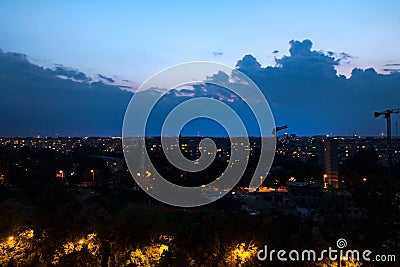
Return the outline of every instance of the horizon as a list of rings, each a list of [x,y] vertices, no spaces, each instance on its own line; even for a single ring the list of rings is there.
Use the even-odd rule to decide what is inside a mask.
[[[331,135],[327,134],[305,135],[298,135],[294,133],[284,133],[276,136],[276,137],[279,138],[286,136],[290,138],[292,134],[296,137],[305,138],[325,138],[378,138],[385,139],[388,137],[382,133],[381,135]],[[80,139],[91,138],[97,138],[120,139],[125,138],[121,136],[105,136],[97,135],[99,136],[94,135],[90,136],[56,136],[46,135],[44,136],[0,136],[0,139],[11,138],[15,139],[19,138],[40,139],[44,139],[48,138],[59,139],[76,138]],[[172,136],[167,135],[166,138],[174,138],[178,137],[187,138],[209,138],[207,137],[216,138],[230,138],[230,136],[214,135],[203,135],[205,136],[191,135]],[[144,138],[148,139],[153,138],[160,138],[162,135],[147,135],[144,137],[139,136],[125,137],[128,138]],[[260,136],[252,135],[248,135],[246,136],[231,136],[231,138],[241,138],[245,137],[252,138],[261,138]],[[400,135],[392,135],[392,139],[400,139]],[[267,136],[263,138],[268,138]]]

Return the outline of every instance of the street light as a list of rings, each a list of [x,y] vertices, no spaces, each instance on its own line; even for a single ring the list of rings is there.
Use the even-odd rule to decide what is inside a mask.
[[[324,189],[327,189],[327,185],[328,185],[327,181],[328,175],[326,174],[323,175]]]
[[[64,174],[63,170],[60,170],[56,172],[56,176],[54,177],[59,178],[64,178]]]
[[[90,170],[90,171],[92,174],[92,181],[94,184],[94,178],[95,174],[93,169]]]

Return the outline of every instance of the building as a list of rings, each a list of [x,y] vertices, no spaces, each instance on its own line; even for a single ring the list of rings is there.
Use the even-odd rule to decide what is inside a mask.
[[[320,141],[318,148],[318,162],[320,166],[324,169],[324,183],[331,185],[335,188],[339,188],[339,167],[338,144],[338,140],[333,138],[328,138]]]

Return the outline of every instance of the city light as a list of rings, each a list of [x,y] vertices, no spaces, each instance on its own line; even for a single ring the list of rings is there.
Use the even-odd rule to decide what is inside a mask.
[[[251,242],[246,246],[246,243],[242,243],[235,245],[231,251],[228,254],[226,258],[226,263],[230,266],[242,266],[246,263],[255,258],[258,250],[256,246]]]
[[[325,174],[323,176],[324,189],[327,189],[328,185],[328,184],[327,180],[328,176],[329,175]]]
[[[239,186],[230,191],[225,199],[229,200],[215,211],[211,208],[210,212],[206,211],[212,227],[204,229],[204,233],[213,234],[214,221],[218,222],[221,214],[238,225],[236,229],[217,228],[219,232],[228,231],[227,236],[238,236],[237,240],[221,237],[215,237],[218,246],[210,246],[208,251],[192,252],[185,248],[195,245],[191,242],[199,242],[196,236],[197,229],[190,232],[191,228],[181,227],[181,215],[185,212],[186,221],[191,225],[201,217],[197,210],[161,208],[147,199],[140,199],[137,191],[155,189],[153,169],[145,168],[132,175],[141,177],[145,182],[143,186],[123,184],[127,169],[111,155],[105,157],[95,163],[91,161],[89,167],[85,169],[87,162],[80,162],[74,159],[75,164],[61,161],[48,168],[48,175],[59,178],[50,180],[63,186],[56,193],[67,193],[71,189],[79,191],[78,202],[84,207],[83,212],[93,209],[93,202],[86,199],[103,195],[104,199],[109,199],[108,203],[114,201],[107,196],[130,190],[129,194],[137,194],[138,201],[134,205],[134,211],[140,214],[135,220],[141,222],[134,227],[151,235],[164,227],[161,219],[167,214],[171,213],[177,230],[171,232],[180,243],[166,242],[153,235],[150,240],[144,237],[136,244],[134,236],[129,236],[131,244],[118,245],[125,237],[128,228],[120,227],[126,219],[135,216],[132,212],[124,213],[114,212],[108,215],[117,225],[94,221],[90,227],[100,229],[107,228],[105,234],[113,234],[111,238],[103,233],[99,236],[95,234],[82,235],[83,228],[64,237],[55,237],[51,232],[51,225],[41,224],[42,220],[34,221],[35,231],[35,238],[32,230],[19,231],[20,228],[5,228],[3,240],[0,244],[0,266],[7,266],[11,260],[18,266],[33,266],[29,259],[34,259],[44,266],[57,265],[62,266],[68,259],[76,259],[77,264],[84,265],[86,260],[91,263],[87,266],[99,266],[103,251],[99,247],[105,244],[113,249],[110,259],[115,259],[115,266],[143,266],[162,265],[164,259],[180,250],[186,256],[194,259],[190,263],[208,266],[203,260],[204,255],[208,255],[207,262],[215,261],[222,266],[248,266],[257,265],[257,256],[252,253],[253,244],[242,243],[244,238],[253,238],[255,244],[260,244],[263,237],[258,232],[279,224],[283,218],[279,215],[259,227],[256,223],[265,216],[271,207],[284,209],[296,205],[301,207],[302,216],[292,213],[293,217],[299,219],[305,218],[325,200],[331,202],[345,203],[350,217],[366,222],[364,209],[368,208],[352,201],[349,186],[353,185],[355,190],[364,190],[375,191],[368,186],[375,173],[353,172],[347,176],[333,172],[324,165],[320,165],[320,169],[311,175],[302,171],[303,163],[314,157],[313,164],[319,162],[318,156],[321,140],[305,137],[291,141],[294,146],[278,145],[276,153],[288,161],[295,159],[299,164],[299,168],[290,166],[286,169],[279,165],[279,156],[277,162],[280,167],[271,172],[257,175],[257,180],[266,184],[255,193],[246,193],[248,188]],[[331,160],[326,163],[344,166],[346,150],[352,156],[360,152],[362,145],[352,138],[339,138],[337,152],[338,162]],[[75,139],[71,140],[59,138],[47,142],[48,149],[61,149],[57,153],[73,151],[73,147],[79,148],[84,139]],[[386,159],[384,154],[385,146],[379,146],[380,139],[371,139],[367,144],[366,149],[373,147],[373,153],[382,154],[378,161],[382,165]],[[220,163],[224,165],[226,161],[236,164],[241,162],[237,159],[229,159],[229,152],[224,145],[224,138],[216,141],[220,145]],[[30,173],[24,170],[32,171],[31,160],[27,157],[26,162],[16,161],[9,164],[16,170],[20,170],[29,177]],[[148,210],[160,219],[150,231],[146,232],[148,220],[144,214]],[[350,264],[362,264],[351,257],[338,257],[333,264],[341,262],[342,266],[360,266]],[[107,142],[99,138],[94,142],[110,148],[119,146],[112,141]],[[189,172],[183,172],[176,175],[183,182],[189,181],[191,177]],[[0,163],[0,180],[4,176],[14,177]],[[47,239],[59,238],[57,247],[46,247]],[[321,232],[321,239],[326,241],[322,235],[329,231],[334,231],[336,226],[328,226],[326,231],[323,227],[317,230]],[[51,255],[49,259],[39,259],[42,247]],[[19,203],[2,203],[4,211],[14,206],[19,209]],[[47,209],[43,216],[54,218],[59,213]],[[332,215],[333,206],[321,215],[321,220]],[[43,143],[47,140],[36,140],[31,150],[37,150],[37,144]],[[337,190],[332,182],[334,178],[342,182]],[[199,187],[208,188],[207,181],[200,180]],[[15,184],[3,184],[9,187],[9,192],[14,193]],[[288,227],[285,231],[298,235],[294,227]],[[154,156],[158,153],[159,143],[149,144],[155,148]],[[189,156],[196,156],[196,150],[188,150]],[[96,187],[91,183],[98,175],[99,179]],[[70,178],[71,186],[60,178]],[[397,241],[396,237],[389,236],[385,239]],[[17,216],[30,216],[30,214],[18,213]],[[292,149],[296,149],[296,157],[292,156]],[[37,208],[35,203],[30,203],[30,208]],[[219,179],[223,180],[226,175],[222,174]],[[65,213],[63,219],[72,215]],[[129,206],[130,200],[122,203]],[[242,232],[251,233],[242,237]],[[341,213],[334,216],[348,216]],[[102,147],[98,154],[105,152]],[[77,209],[76,213],[80,216],[81,211]],[[97,189],[108,188],[104,192]],[[0,147],[5,142],[0,140]],[[18,149],[23,147],[18,142]],[[222,189],[218,192],[229,192]],[[256,148],[258,144],[251,142]],[[239,142],[235,148],[241,147]],[[185,235],[184,241],[180,235]],[[190,147],[194,145],[188,141]],[[272,237],[275,232],[269,233]]]
[[[56,174],[56,177],[59,178],[64,178],[64,171],[63,170],[59,170]]]
[[[95,173],[93,169],[90,170],[90,171],[92,174],[92,181],[94,184]]]

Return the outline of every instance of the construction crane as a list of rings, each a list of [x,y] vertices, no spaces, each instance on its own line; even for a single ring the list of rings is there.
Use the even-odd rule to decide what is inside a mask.
[[[288,128],[288,125],[283,125],[285,126],[279,126],[272,129],[272,134],[275,135],[276,135],[278,131],[283,130]]]
[[[374,117],[384,116],[387,122],[387,145],[388,163],[389,171],[391,170],[392,166],[393,159],[392,150],[392,143],[391,124],[391,114],[399,114],[400,112],[400,108],[395,108],[397,109],[389,109],[379,112],[374,112]]]

